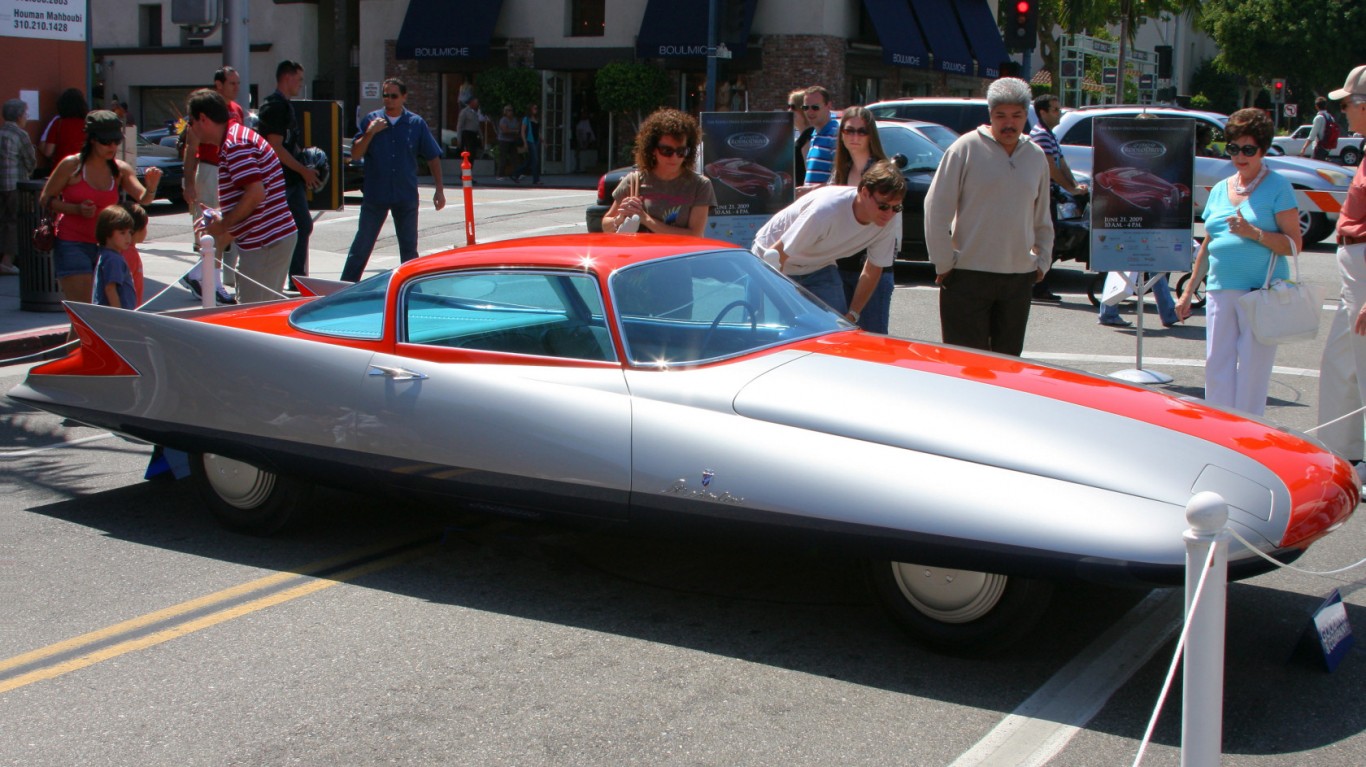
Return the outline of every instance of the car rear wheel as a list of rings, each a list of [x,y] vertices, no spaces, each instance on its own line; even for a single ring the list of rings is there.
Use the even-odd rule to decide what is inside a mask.
[[[190,462],[191,472],[200,495],[217,521],[227,529],[251,535],[270,535],[284,528],[297,517],[300,508],[307,500],[312,490],[312,484],[265,470],[244,462],[210,453],[193,455]]]
[[[1340,153],[1340,159],[1344,166],[1356,166],[1360,163],[1362,156],[1361,150],[1353,147],[1344,147]]]
[[[1329,220],[1327,214],[1319,212],[1307,212],[1301,209],[1299,213],[1301,234],[1305,248],[1316,244],[1332,233],[1334,226],[1333,222]]]
[[[1049,602],[1053,589],[1051,582],[1019,577],[898,562],[880,561],[870,565],[872,587],[885,609],[918,643],[944,653],[978,655],[999,651],[1024,636],[1037,624]]]

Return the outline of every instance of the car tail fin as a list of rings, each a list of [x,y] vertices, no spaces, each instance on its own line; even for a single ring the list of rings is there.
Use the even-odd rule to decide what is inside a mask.
[[[80,343],[67,357],[40,365],[32,369],[31,373],[37,375],[107,376],[136,376],[141,374],[121,356],[82,318],[68,304],[67,312],[71,319],[73,328]],[[124,311],[117,309],[109,309],[109,311]]]

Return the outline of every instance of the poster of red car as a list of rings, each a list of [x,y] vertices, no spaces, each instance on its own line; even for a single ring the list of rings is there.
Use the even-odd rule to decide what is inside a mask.
[[[747,248],[751,245],[754,235],[772,215],[793,201],[793,140],[791,116],[786,112],[717,112],[701,114],[701,121],[704,137],[701,172],[711,179],[718,203],[709,216],[706,235]]]
[[[1101,271],[1188,271],[1193,261],[1192,231],[1195,124],[1192,119],[1148,118],[1099,118],[1094,121],[1093,156],[1091,268]]]

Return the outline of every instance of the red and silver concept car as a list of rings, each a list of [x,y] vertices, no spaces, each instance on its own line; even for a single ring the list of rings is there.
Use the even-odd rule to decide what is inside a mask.
[[[319,297],[157,316],[90,305],[68,305],[82,345],[68,357],[36,367],[8,396],[32,406],[189,454],[192,473],[209,507],[228,528],[266,534],[288,522],[314,482],[379,492],[415,492],[474,502],[482,510],[664,526],[696,523],[806,537],[866,553],[875,589],[894,617],[930,646],[960,651],[990,647],[1019,635],[1041,612],[1057,579],[1157,584],[1181,582],[1186,503],[1197,491],[1216,491],[1230,503],[1230,525],[1265,552],[1287,561],[1348,519],[1359,499],[1354,469],[1311,439],[1195,401],[1105,378],[992,354],[860,332],[750,253],[721,242],[653,235],[580,235],[499,242],[429,256]],[[1229,556],[1233,578],[1261,571],[1263,560],[1236,544]],[[1131,451],[1096,450],[1100,439]]]

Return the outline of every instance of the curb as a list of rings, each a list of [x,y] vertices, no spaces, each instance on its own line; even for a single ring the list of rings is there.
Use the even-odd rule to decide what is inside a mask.
[[[0,366],[18,363],[22,357],[26,362],[49,358],[41,356],[43,352],[51,350],[65,343],[69,329],[69,325],[60,325],[0,335]]]

